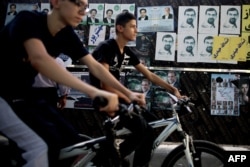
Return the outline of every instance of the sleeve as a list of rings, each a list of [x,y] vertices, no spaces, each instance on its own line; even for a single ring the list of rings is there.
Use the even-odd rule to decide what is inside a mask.
[[[105,62],[109,64],[110,64],[110,60],[111,61],[113,56],[111,55],[115,54],[111,52],[114,52],[112,48],[107,43],[103,42],[104,43],[100,43],[93,52],[92,54],[95,59],[99,62]]]
[[[127,47],[126,48],[126,55],[127,53],[130,57],[130,60],[128,65],[136,66],[137,65],[141,62],[140,61],[137,57],[137,54],[139,54],[135,51],[131,49],[133,48]]]
[[[63,53],[69,56],[70,56],[73,61],[77,61],[78,60],[84,56],[88,55],[89,53],[87,49],[83,46],[83,44],[77,35],[72,27],[69,26],[67,27],[61,31],[60,30],[60,34],[58,34],[58,43],[61,43],[62,46],[59,46],[64,49]]]
[[[26,40],[32,38],[37,38],[41,39],[41,32],[42,32],[41,28],[44,27],[43,23],[40,18],[38,13],[36,13],[29,11],[22,11],[20,12],[19,12],[15,19],[10,26],[10,35],[11,39],[16,40],[17,40],[18,44],[19,42],[22,43]]]

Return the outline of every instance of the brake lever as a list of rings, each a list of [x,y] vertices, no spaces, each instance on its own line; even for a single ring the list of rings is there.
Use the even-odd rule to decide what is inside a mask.
[[[192,111],[190,107],[190,106],[194,106],[195,104],[191,102],[190,103],[190,98],[187,98],[179,99],[174,95],[168,92],[167,92],[170,97],[177,103],[180,105],[184,106],[188,111],[189,112],[191,113]]]

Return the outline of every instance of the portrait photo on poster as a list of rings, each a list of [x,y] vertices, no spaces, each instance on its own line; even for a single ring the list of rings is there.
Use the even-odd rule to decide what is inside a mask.
[[[174,12],[172,6],[146,6],[142,7],[137,7],[137,16],[138,32],[157,32],[170,31],[168,32],[174,31]]]
[[[19,12],[24,10],[37,11],[41,11],[40,5],[42,4],[39,3],[8,3],[6,16],[5,21],[5,25],[13,19],[18,13]]]
[[[156,33],[154,32],[138,32],[137,34],[135,44],[136,42],[135,49],[139,54],[137,55],[149,56],[153,57],[155,45],[155,39]]]
[[[156,37],[156,43],[155,56],[155,60],[168,61],[175,61],[175,53],[176,33],[164,32],[157,32]]]
[[[239,87],[238,85],[239,93],[239,104],[242,105],[248,105],[250,103],[249,99],[250,101],[250,89],[249,91],[250,77],[248,76],[241,76],[239,82]]]
[[[183,33],[187,33],[185,32],[192,33],[197,33],[198,28],[197,24],[198,26],[198,6],[179,6],[178,9],[178,34]]]
[[[199,57],[198,58],[197,49],[197,34],[195,33],[186,33],[184,34],[178,34],[178,43],[177,58],[177,62],[197,62]]]
[[[154,73],[166,82],[172,86],[177,88],[180,92],[182,88],[181,87],[180,79],[181,73],[180,71],[170,70],[157,70],[153,71]],[[153,84],[153,86],[161,88],[158,86]]]
[[[213,47],[214,35],[212,34],[198,34],[198,50],[199,62],[214,63],[218,62],[214,59],[213,59],[212,55],[213,51]]]
[[[241,26],[241,6],[231,5],[233,6],[227,5],[221,5],[221,9],[220,24],[220,33],[223,34],[240,34]]]
[[[219,30],[219,16],[220,12],[219,10],[219,6],[209,6],[201,5],[199,8],[199,27],[198,32],[201,33],[218,34]]]

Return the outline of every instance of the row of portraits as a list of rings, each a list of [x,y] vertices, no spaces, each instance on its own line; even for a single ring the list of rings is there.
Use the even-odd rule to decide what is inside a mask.
[[[224,74],[212,73],[210,83],[211,87],[210,106],[210,114],[216,116],[240,116],[240,106],[244,106],[249,102],[250,90],[249,91],[250,77],[248,76],[241,76],[238,74]],[[120,82],[126,86],[129,89],[136,92],[144,93],[147,103],[147,109],[153,111],[164,111],[170,110],[174,101],[169,95],[167,91],[155,85],[139,73],[133,70],[129,70],[121,73],[120,78]],[[92,108],[92,102],[90,98],[78,91],[72,89],[68,96],[68,99],[66,107],[69,108]],[[170,84],[175,87],[180,91],[183,92],[183,86],[180,79],[183,72],[168,70],[170,71],[160,70],[155,70],[154,73]],[[83,81],[89,83],[89,72],[72,72],[75,76],[79,78]]]
[[[214,38],[218,32],[218,13],[221,11],[221,18],[227,18],[226,16],[222,16],[222,13],[230,13],[230,18],[227,19],[231,20],[231,23],[237,27],[237,32],[233,32],[233,34],[240,34],[238,32],[240,25],[239,19],[241,12],[241,6],[221,6],[221,9],[217,6],[200,6],[199,11],[197,6],[179,6],[179,16],[182,12],[184,17],[179,17],[178,24],[178,34],[173,31],[173,27],[169,29],[161,32],[154,31],[153,33],[147,32],[138,32],[136,41],[131,41],[128,45],[136,48],[139,54],[142,55],[149,56],[148,60],[150,60],[149,65],[153,61],[175,61],[189,63],[187,62],[225,63],[235,64],[239,61],[247,61],[247,56],[250,52],[249,42],[250,36],[250,32],[244,35],[229,41],[227,47],[221,55],[233,55],[231,56],[220,56],[215,51],[221,48],[214,48],[221,45],[218,38]],[[98,4],[90,3],[89,6],[90,10],[87,16],[83,18],[83,23],[78,26],[75,31],[85,46],[87,46],[90,52],[103,40],[115,37],[115,30],[113,26],[115,17],[118,13],[126,11],[133,13],[135,13],[135,4]],[[156,7],[137,7],[138,23],[138,30],[140,31],[140,27],[150,20],[155,22],[151,25],[159,25],[161,22],[164,25],[173,25],[174,13],[171,6],[158,6]],[[49,3],[33,4],[18,4],[9,3],[6,19],[6,23],[12,19],[18,13],[16,12],[26,9],[47,12],[49,11]],[[207,16],[200,16],[203,20],[199,22],[199,28],[217,28],[217,31],[211,30],[206,31],[200,30],[197,35],[198,16],[197,16],[200,11],[200,15],[203,13]],[[248,6],[243,6],[242,8],[245,12],[242,16],[243,20],[248,19]],[[102,23],[105,17],[112,24],[95,24],[95,22],[99,22],[102,17]],[[166,23],[164,21],[171,21],[171,23]],[[245,25],[247,31],[249,25]],[[204,21],[211,26],[206,25],[206,27]],[[185,34],[183,30],[188,30]],[[165,19],[163,21],[159,21],[161,19]],[[92,24],[88,24],[91,20]],[[244,44],[240,43],[244,40]],[[215,57],[211,55],[217,54]],[[239,44],[242,47],[238,48]],[[185,27],[183,22],[187,25]],[[158,19],[159,23],[156,23]]]
[[[126,86],[129,89],[133,91],[138,92],[144,93],[146,98],[147,104],[147,109],[149,110],[153,109],[162,110],[166,110],[171,108],[172,100],[166,91],[155,85],[145,78],[140,74],[133,70],[126,72],[122,72],[120,76],[120,82]],[[86,108],[91,107],[92,103],[92,102],[89,97],[76,90],[72,89],[68,96],[68,101],[66,107],[69,108]],[[180,73],[175,71],[155,71],[155,73],[159,76],[165,81],[179,89],[181,89],[181,86],[179,81]],[[73,74],[74,75],[83,81],[88,83],[90,82],[89,77],[89,73],[87,72],[72,72]]]
[[[242,31],[246,31],[249,32],[248,14],[249,5],[239,6],[232,5],[210,6],[203,5],[199,6],[178,6],[178,33],[194,32],[216,34],[240,34],[241,30],[241,21],[244,26],[242,26]],[[134,3],[128,4],[89,3],[89,11],[87,15],[83,17],[81,24],[87,25],[101,25],[114,26],[116,15],[122,12],[131,12],[137,16],[138,24],[138,31],[141,32],[175,31],[174,18],[174,13],[172,6],[160,6],[140,7],[136,7]],[[9,3],[6,16],[6,23],[10,21],[19,11],[24,10],[32,10],[48,12],[50,9],[49,3],[37,3],[33,4],[15,3]]]

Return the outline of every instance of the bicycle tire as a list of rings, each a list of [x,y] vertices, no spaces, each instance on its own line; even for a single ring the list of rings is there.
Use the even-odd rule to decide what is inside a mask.
[[[212,142],[200,140],[195,140],[193,142],[196,153],[193,158],[194,160],[194,166],[197,167],[211,167],[211,164],[206,163],[209,162],[207,161],[213,162],[213,167],[223,167],[224,165],[224,156],[225,150],[221,147]],[[188,167],[188,166],[184,153],[185,146],[182,144],[173,149],[167,156],[164,160],[162,164],[162,167]]]

